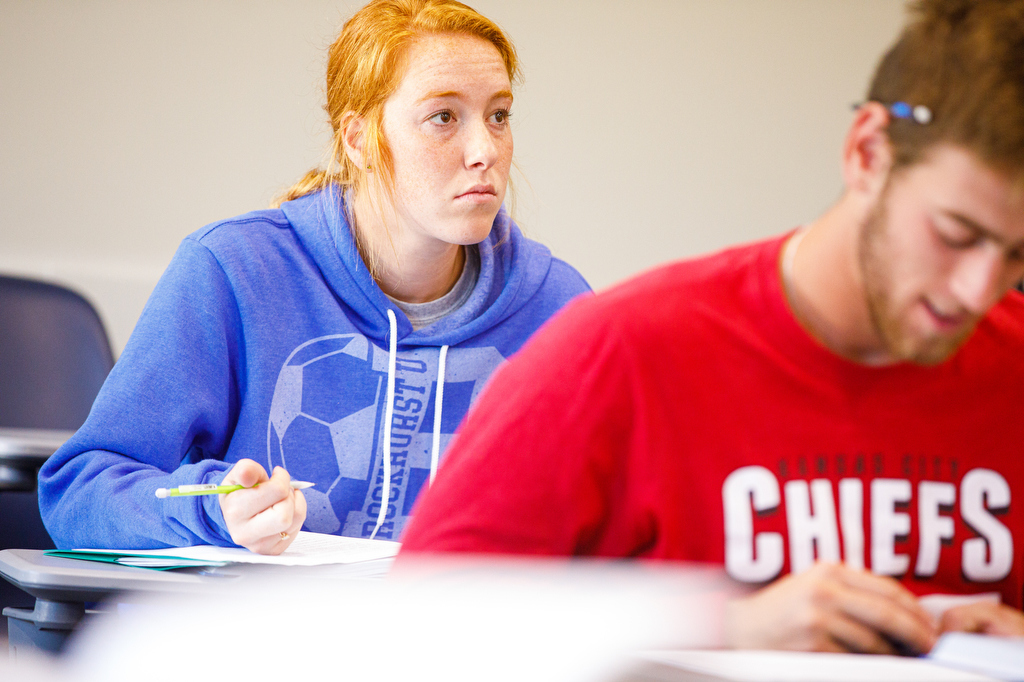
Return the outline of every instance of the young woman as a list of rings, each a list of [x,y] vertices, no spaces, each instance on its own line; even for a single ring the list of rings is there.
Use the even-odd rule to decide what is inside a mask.
[[[518,66],[514,48],[496,24],[454,0],[383,0],[371,2],[348,21],[329,52],[326,105],[334,132],[329,165],[306,175],[277,207],[212,224],[185,239],[150,299],[124,352],[100,393],[88,421],[40,471],[40,504],[47,527],[58,546],[138,548],[198,544],[241,545],[262,553],[281,553],[300,529],[397,540],[418,493],[432,478],[445,445],[492,371],[562,305],[588,288],[581,276],[538,244],[524,238],[502,208],[513,151],[509,117]],[[252,488],[225,495],[157,499],[156,489],[219,482]],[[290,477],[316,484],[306,491],[291,490]]]

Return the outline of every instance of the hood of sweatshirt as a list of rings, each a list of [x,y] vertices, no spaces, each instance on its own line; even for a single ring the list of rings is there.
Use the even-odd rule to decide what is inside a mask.
[[[429,480],[433,482],[440,456],[446,365],[449,347],[484,336],[526,305],[545,282],[552,265],[552,257],[547,248],[523,237],[518,228],[503,209],[499,211],[487,238],[479,244],[480,270],[477,281],[467,301],[455,311],[431,325],[415,330],[404,313],[390,301],[375,282],[358,251],[344,208],[344,197],[341,188],[333,187],[283,204],[281,208],[305,249],[312,257],[335,296],[348,307],[348,319],[365,337],[381,341],[388,349],[387,378],[382,443],[380,501],[369,537],[374,538],[385,525],[392,494],[392,430],[395,420],[398,345],[438,349],[429,470]],[[530,322],[523,335],[528,336],[536,324]]]
[[[154,291],[124,352],[105,384],[84,427],[49,461],[40,476],[40,498],[50,526],[64,546],[174,546],[233,543],[216,495],[170,505],[154,497],[153,489],[216,482],[240,459],[255,459],[269,470],[282,465],[294,478],[316,483],[304,493],[307,503],[306,530],[355,536],[399,539],[420,491],[432,480],[445,447],[495,369],[569,300],[589,289],[580,274],[523,235],[503,212],[497,216],[490,236],[479,247],[481,273],[466,303],[443,319],[414,332],[404,313],[376,286],[358,253],[346,220],[339,190],[327,190],[285,204],[281,210],[261,210],[209,225],[185,238]]]
[[[281,208],[305,248],[312,256],[331,289],[353,311],[350,320],[367,337],[383,341],[389,337],[388,309],[394,311],[397,322],[397,343],[422,346],[455,345],[488,331],[524,306],[543,284],[551,266],[552,258],[549,250],[541,244],[525,238],[503,208],[498,212],[488,237],[479,244],[480,274],[469,299],[455,312],[434,324],[415,331],[408,319],[386,296],[373,279],[358,251],[343,205],[342,190],[336,186],[283,204]]]

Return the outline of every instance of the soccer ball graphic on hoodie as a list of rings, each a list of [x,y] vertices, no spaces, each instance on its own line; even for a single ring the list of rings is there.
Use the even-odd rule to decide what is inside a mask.
[[[330,498],[337,488],[359,488],[364,491],[368,487],[376,444],[386,388],[386,372],[373,370],[373,349],[366,338],[358,334],[341,334],[314,339],[296,348],[285,362],[279,375],[272,400],[268,428],[268,459],[270,467],[283,465],[294,479],[313,481],[316,486],[303,492],[307,502],[306,529],[328,533],[336,532],[344,521],[335,514]],[[342,494],[353,490],[338,490]]]
[[[268,465],[285,467],[293,478],[315,482],[315,487],[304,491],[307,503],[306,530],[365,537],[373,532],[382,499],[383,420],[386,410],[388,352],[358,334],[342,334],[315,338],[294,349],[282,366],[273,395],[268,423]],[[396,384],[391,436],[391,473],[386,520],[377,537],[397,539],[409,517],[415,498],[429,479],[438,375],[439,347],[426,346],[403,349],[396,357]],[[503,357],[493,346],[449,348],[447,355],[439,442],[442,452],[471,404]]]

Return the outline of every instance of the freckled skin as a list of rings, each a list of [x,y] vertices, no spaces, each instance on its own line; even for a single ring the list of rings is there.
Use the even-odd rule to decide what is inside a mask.
[[[474,244],[485,239],[505,193],[513,149],[512,135],[506,119],[496,120],[495,111],[508,112],[512,99],[495,94],[511,91],[509,79],[498,51],[488,42],[470,36],[430,36],[417,41],[408,52],[408,69],[400,86],[384,107],[384,130],[394,156],[401,230],[453,244]],[[487,203],[472,204],[455,198],[478,184],[492,184],[496,193]],[[424,99],[425,94],[454,91],[458,96]],[[442,110],[451,110],[449,116],[435,115]]]
[[[459,276],[463,262],[462,245],[477,244],[486,238],[505,195],[514,147],[507,114],[512,104],[511,85],[504,63],[494,45],[474,36],[445,34],[420,37],[409,47],[405,61],[405,73],[397,89],[384,104],[383,131],[393,156],[397,224],[389,226],[395,253],[385,252],[380,285],[389,294],[408,301],[429,301],[444,294]],[[354,210],[361,229],[383,230],[357,196]]]

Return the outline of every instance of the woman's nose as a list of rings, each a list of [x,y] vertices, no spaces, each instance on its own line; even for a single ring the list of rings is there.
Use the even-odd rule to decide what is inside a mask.
[[[479,121],[468,127],[465,151],[465,162],[467,167],[477,167],[488,168],[496,162],[498,154],[498,145],[493,133],[484,121]]]

